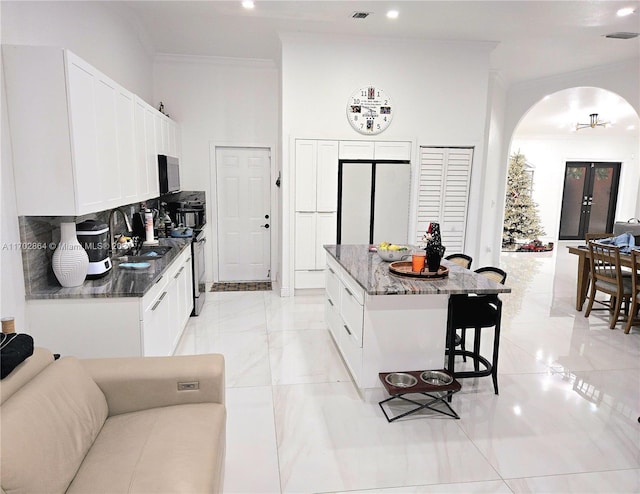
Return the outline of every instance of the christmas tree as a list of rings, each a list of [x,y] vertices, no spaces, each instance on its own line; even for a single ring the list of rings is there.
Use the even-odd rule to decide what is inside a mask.
[[[535,239],[546,234],[541,226],[536,203],[533,202],[531,194],[532,182],[532,177],[526,170],[525,166],[526,160],[525,156],[519,151],[511,155],[509,163],[503,232],[503,245],[513,244],[516,239]]]

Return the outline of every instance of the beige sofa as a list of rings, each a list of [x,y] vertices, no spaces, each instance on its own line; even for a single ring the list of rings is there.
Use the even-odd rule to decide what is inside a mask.
[[[72,356],[56,360],[48,350],[36,348],[34,354],[0,382],[1,426],[0,432],[1,452],[0,460],[2,493],[92,493],[199,493],[220,492],[223,482],[226,418],[223,356],[217,354],[193,356],[78,360]]]

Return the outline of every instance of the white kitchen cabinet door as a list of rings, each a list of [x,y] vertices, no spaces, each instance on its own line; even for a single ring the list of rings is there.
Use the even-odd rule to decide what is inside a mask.
[[[316,195],[317,181],[316,177],[317,169],[317,153],[318,141],[312,140],[296,140],[295,157],[295,210],[311,212],[316,211]]]
[[[150,198],[159,196],[158,154],[161,154],[158,149],[158,145],[156,137],[156,132],[155,128],[158,123],[156,116],[156,110],[147,105],[145,113],[145,131],[146,135],[145,139],[148,177],[149,197]]]
[[[339,159],[374,159],[374,141],[340,141],[339,146]]]
[[[121,204],[132,203],[138,201],[141,193],[141,170],[138,164],[136,153],[136,137],[137,131],[135,121],[135,95],[127,91],[122,88],[118,88],[116,107],[118,151],[118,163],[120,180],[121,198]]]
[[[166,356],[170,354],[171,344],[170,324],[171,324],[170,314],[169,285],[152,302],[144,311],[142,323],[143,339],[143,352],[144,356]]]
[[[296,270],[312,270],[316,269],[316,213],[296,212],[295,239],[295,259],[294,264]]]
[[[156,119],[156,111],[149,105],[141,99],[136,96],[135,103],[135,130],[136,152],[136,166],[139,175],[138,190],[138,197],[137,201],[142,201],[159,196],[158,166],[157,162],[156,139],[155,127]]]
[[[102,195],[100,179],[102,175],[100,168],[101,163],[98,157],[98,132],[95,95],[96,85],[94,84],[95,78],[92,68],[81,60],[69,53],[67,55],[68,93],[73,155],[73,166],[75,179],[74,194],[76,198],[76,212],[80,214],[94,210],[98,210],[102,204]]]
[[[316,194],[316,211],[321,212],[330,212],[337,211],[338,160],[338,152],[339,148],[338,141],[324,141],[322,140],[317,142],[317,158],[316,177],[317,181]]]
[[[377,160],[411,160],[411,142],[407,141],[376,141],[374,147],[374,158]]]
[[[100,197],[102,204],[108,208],[118,206],[121,195],[120,190],[120,184],[121,178],[119,174],[118,155],[118,136],[116,112],[117,98],[116,85],[111,81],[98,75],[94,79],[94,92],[95,104],[98,165],[98,175],[91,178],[92,183],[98,181],[101,192]],[[85,183],[80,183],[78,188],[85,187]]]
[[[167,134],[168,155],[172,156],[177,157],[179,156],[178,147],[177,143],[178,133],[177,129],[178,127],[177,123],[167,117],[167,128],[168,136]]]
[[[320,212],[316,213],[315,258],[315,269],[323,270],[326,265],[326,252],[323,246],[327,244],[331,245],[335,245],[336,241],[337,223],[337,213],[323,213]]]

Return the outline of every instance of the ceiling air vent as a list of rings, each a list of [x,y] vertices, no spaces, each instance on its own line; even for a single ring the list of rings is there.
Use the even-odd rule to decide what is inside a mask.
[[[632,39],[638,37],[640,33],[628,32],[615,32],[617,33],[613,33],[605,35],[605,37],[615,39]]]
[[[370,15],[372,13],[368,12],[355,12],[352,14],[352,18],[357,19],[364,19]]]

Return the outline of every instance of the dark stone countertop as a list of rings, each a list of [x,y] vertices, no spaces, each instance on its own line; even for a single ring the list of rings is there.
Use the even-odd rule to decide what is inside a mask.
[[[449,294],[465,294],[469,293],[486,294],[509,293],[511,289],[444,259],[440,264],[449,268],[449,275],[441,279],[427,280],[408,278],[397,276],[389,272],[389,262],[382,260],[376,252],[369,252],[369,245],[324,245],[325,249],[352,278],[370,295],[390,295]]]
[[[190,248],[192,238],[162,238],[158,241],[160,246],[170,246],[175,247],[160,259],[150,261],[150,268],[139,270],[120,268],[121,261],[112,259],[113,267],[106,276],[96,279],[86,279],[82,286],[67,288],[61,287],[55,278],[49,279],[47,285],[36,288],[26,293],[26,300],[45,299],[70,299],[95,298],[142,297],[160,278],[166,269],[181,253],[186,248]]]

